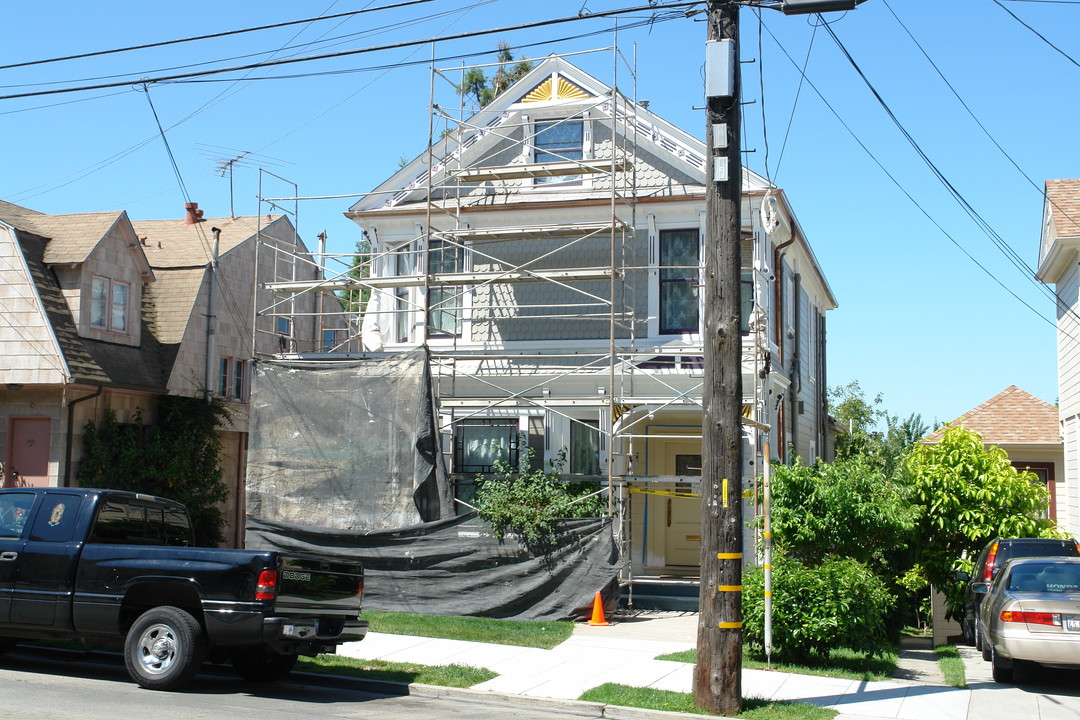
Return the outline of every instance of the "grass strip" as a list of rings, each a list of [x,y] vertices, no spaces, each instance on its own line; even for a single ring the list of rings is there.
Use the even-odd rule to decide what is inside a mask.
[[[314,658],[300,657],[295,668],[299,671],[404,683],[417,683],[450,687],[466,688],[496,677],[497,673],[481,668],[456,664],[433,666],[376,660],[364,660],[336,655],[320,655]]]
[[[712,715],[697,707],[692,694],[646,688],[632,687],[614,683],[606,683],[590,690],[580,696],[580,700],[596,702],[612,705],[705,715]],[[743,699],[743,713],[737,716],[749,720],[829,720],[837,715],[837,711],[804,703],[786,702],[771,702],[754,699]]]
[[[891,679],[896,671],[897,653],[891,653],[883,657],[870,657],[865,654],[845,649],[834,649],[826,656],[813,656],[801,664],[774,661],[770,664],[761,656],[744,652],[742,667],[748,669],[763,669],[790,673],[866,681],[879,681]],[[658,656],[656,660],[668,660],[694,664],[697,660],[696,648]]]
[[[938,657],[939,665],[947,685],[958,688],[966,688],[966,674],[964,664],[955,645],[944,645],[933,648]]]
[[[364,610],[361,618],[368,620],[372,632],[481,642],[547,649],[551,649],[569,638],[573,631],[573,623],[568,621],[522,621],[472,617],[461,617],[407,614]]]

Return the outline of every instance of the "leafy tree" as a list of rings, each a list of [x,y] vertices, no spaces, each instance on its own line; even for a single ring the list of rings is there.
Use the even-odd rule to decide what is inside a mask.
[[[843,647],[873,655],[883,654],[891,649],[887,620],[894,601],[884,582],[865,565],[851,558],[833,558],[815,566],[790,558],[781,557],[774,561],[772,575],[772,629],[778,656],[804,661],[814,654],[827,656],[831,649]],[[744,641],[753,648],[764,649],[764,570],[760,566],[748,570],[743,579],[743,607]]]
[[[813,565],[821,564],[828,556],[848,557],[884,569],[896,552],[904,548],[914,525],[914,514],[905,487],[896,483],[877,465],[862,455],[810,466],[799,463],[777,467],[771,480],[772,508],[772,531],[777,544],[787,549],[789,554]]]
[[[222,541],[224,518],[220,506],[228,496],[228,489],[221,477],[220,461],[222,448],[216,430],[228,420],[228,410],[222,400],[173,396],[159,398],[159,421],[157,425],[143,425],[142,409],[137,409],[130,424],[117,423],[115,412],[109,412],[100,426],[91,420],[86,423],[83,439],[84,451],[76,476],[81,486],[125,490],[163,496],[184,503],[190,512],[197,545],[216,545]]]
[[[488,78],[482,68],[471,68],[465,71],[462,83],[457,89],[460,96],[474,99],[479,107],[483,108],[533,68],[532,61],[524,57],[515,60],[508,43],[501,40],[498,44],[498,65],[492,77]]]
[[[897,469],[903,456],[907,454],[929,430],[919,414],[914,413],[904,419],[889,415],[882,406],[883,398],[881,392],[868,400],[858,381],[853,381],[847,385],[835,387],[829,391],[830,413],[848,430],[838,437],[836,447],[836,460],[844,460],[859,456],[867,458],[882,468],[890,477]],[[883,424],[886,431],[879,430]]]
[[[510,532],[518,534],[527,545],[541,549],[548,547],[556,541],[559,519],[598,517],[604,513],[604,502],[599,495],[591,495],[599,489],[595,483],[577,483],[564,481],[559,474],[567,461],[565,449],[550,464],[550,470],[532,469],[534,453],[530,447],[520,457],[517,469],[501,459],[494,462],[496,473],[491,476],[477,475],[477,492],[475,497],[477,516],[491,524],[496,536],[501,540]]]
[[[1042,517],[1048,502],[1047,489],[1036,482],[1033,474],[1015,469],[1002,449],[985,446],[980,435],[961,426],[947,427],[937,445],[920,445],[907,457],[906,468],[918,508],[916,559],[923,569],[927,581],[946,594],[949,616],[958,617],[962,604],[962,586],[954,580],[957,570],[971,572],[974,560],[986,542],[995,537],[1055,537],[1059,535],[1052,521]]]

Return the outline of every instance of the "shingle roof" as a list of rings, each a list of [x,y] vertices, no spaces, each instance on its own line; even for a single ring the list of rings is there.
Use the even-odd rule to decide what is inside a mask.
[[[0,218],[17,229],[48,239],[43,256],[45,262],[51,264],[80,263],[85,261],[110,230],[125,214],[121,211],[56,215],[48,215],[0,200]]]
[[[1046,181],[1047,200],[1058,237],[1080,237],[1080,179],[1056,179]]]
[[[193,225],[177,220],[135,221],[133,226],[138,236],[145,239],[144,252],[151,267],[155,269],[190,268],[206,265],[211,259],[213,240],[212,227],[220,228],[219,254],[224,255],[254,236],[260,228],[260,216],[246,216],[234,218],[210,218]],[[264,230],[284,216],[279,215],[261,217],[261,226]]]
[[[1014,385],[1009,387],[985,402],[957,418],[951,425],[961,425],[982,435],[985,443],[992,445],[1029,444],[1054,445],[1062,444],[1058,411],[1055,406],[1028,393]],[[921,439],[923,443],[932,444],[939,441],[944,431],[939,430]]]
[[[110,384],[157,391],[165,391],[163,348],[146,326],[144,320],[141,346],[133,347],[89,339],[79,336],[75,322],[55,276],[44,259],[50,239],[17,228],[16,234],[31,274],[63,355],[75,381],[99,384]]]

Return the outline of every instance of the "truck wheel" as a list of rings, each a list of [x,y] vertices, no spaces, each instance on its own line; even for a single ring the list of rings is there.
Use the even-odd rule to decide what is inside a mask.
[[[172,690],[183,686],[194,676],[202,661],[205,650],[205,641],[202,629],[193,616],[182,609],[170,606],[161,606],[149,610],[142,614],[129,629],[125,643],[125,663],[132,680],[142,687],[159,690]]]
[[[290,673],[299,658],[297,654],[279,654],[264,648],[244,648],[233,654],[231,660],[234,668],[240,676],[249,681],[262,682],[272,682],[282,679]]]

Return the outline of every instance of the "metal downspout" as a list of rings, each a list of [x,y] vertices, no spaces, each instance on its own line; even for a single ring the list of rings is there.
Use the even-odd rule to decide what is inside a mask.
[[[67,408],[67,428],[65,444],[65,462],[63,487],[71,487],[71,468],[73,449],[73,436],[74,406],[79,403],[98,397],[103,393],[104,387],[99,385],[94,393],[69,401]]]

